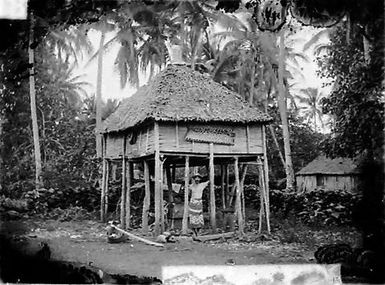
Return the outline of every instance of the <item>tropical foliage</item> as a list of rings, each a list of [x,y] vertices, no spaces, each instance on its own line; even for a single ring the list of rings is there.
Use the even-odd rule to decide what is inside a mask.
[[[382,79],[383,73],[382,69],[383,49],[379,43],[383,37],[383,33],[379,34],[373,30],[372,39],[379,38],[372,42],[371,60],[369,64],[365,62],[365,56],[363,46],[363,37],[359,31],[352,35],[350,45],[346,45],[346,35],[344,27],[339,27],[331,36],[331,43],[327,54],[319,58],[319,63],[321,68],[320,75],[334,79],[334,84],[332,92],[329,97],[323,100],[323,106],[324,112],[332,115],[334,123],[333,128],[333,136],[329,141],[327,150],[332,154],[346,156],[354,156],[367,152],[370,156],[382,159],[383,144],[384,114],[384,91],[382,83]]]

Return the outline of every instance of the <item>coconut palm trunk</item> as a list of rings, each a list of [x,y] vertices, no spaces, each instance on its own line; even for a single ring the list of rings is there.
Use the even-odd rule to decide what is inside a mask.
[[[5,121],[5,116],[2,116],[4,115],[0,113],[0,192],[2,191],[4,183],[4,179],[5,175],[4,176],[5,171],[4,170],[4,158],[3,160],[4,154],[4,142],[3,129],[3,125]]]
[[[284,29],[282,29],[280,33],[279,57],[278,78],[278,103],[279,109],[282,125],[284,145],[285,161],[286,184],[286,188],[291,191],[294,187],[294,173],[291,154],[290,139],[288,120],[287,111],[287,106],[286,99],[284,82],[285,58],[284,33]]]
[[[35,184],[36,190],[42,186],[42,166],[40,146],[38,125],[37,118],[36,96],[35,83],[34,53],[34,49],[31,48],[34,42],[34,19],[32,11],[30,14],[30,23],[29,44],[28,48],[29,62],[30,67],[29,72],[30,101],[32,125],[33,138],[35,161]]]
[[[103,59],[103,55],[105,36],[105,32],[103,28],[101,31],[101,36],[99,44],[98,57],[97,73],[96,92],[96,143],[96,147],[97,157],[101,157],[102,153],[102,136],[100,132],[101,131],[102,115],[102,79]]]

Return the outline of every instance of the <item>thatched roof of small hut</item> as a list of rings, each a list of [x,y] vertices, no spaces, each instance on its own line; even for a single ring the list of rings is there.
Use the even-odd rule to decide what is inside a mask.
[[[159,121],[166,121],[225,122],[231,122],[238,123],[255,122],[266,123],[272,120],[270,116],[261,112],[255,108],[250,107],[244,99],[238,94],[215,82],[207,75],[202,74],[182,65],[169,65],[166,69],[159,73],[152,81],[149,85],[141,87],[134,95],[122,101],[117,110],[106,119],[103,123],[102,132],[113,132],[122,131],[138,125],[146,121],[152,120]]]
[[[347,158],[336,158],[332,159],[324,156],[319,156],[299,171],[296,175],[314,175],[318,174],[325,175],[344,175],[359,174],[358,166],[354,160]]]

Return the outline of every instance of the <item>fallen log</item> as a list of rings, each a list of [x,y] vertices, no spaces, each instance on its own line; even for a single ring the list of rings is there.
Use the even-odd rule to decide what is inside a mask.
[[[154,242],[144,238],[137,236],[122,229],[114,225],[111,225],[111,227],[115,228],[115,229],[124,234],[130,237],[131,238],[138,240],[147,244],[159,247],[164,247],[164,245],[160,243]]]
[[[227,233],[218,234],[206,235],[195,237],[194,238],[195,240],[203,242],[206,241],[221,239],[224,239],[233,237],[236,234],[233,232],[225,232]]]

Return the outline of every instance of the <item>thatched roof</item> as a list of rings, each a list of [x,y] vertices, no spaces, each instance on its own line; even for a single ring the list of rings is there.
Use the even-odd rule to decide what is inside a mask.
[[[138,125],[148,120],[163,121],[184,121],[207,122],[232,122],[236,123],[255,122],[266,123],[272,120],[268,115],[261,112],[255,108],[251,108],[243,98],[238,94],[215,82],[208,76],[192,70],[186,66],[178,65],[169,65],[166,69],[159,73],[152,81],[149,85],[142,87],[132,96],[122,101],[117,110],[106,119],[103,123],[102,132],[112,132],[121,131]]]
[[[347,158],[334,158],[336,159],[327,158],[324,156],[319,156],[314,160],[307,165],[298,172],[297,171],[297,175],[313,175],[317,174],[330,175],[342,175],[359,174],[359,170],[357,165],[354,160]]]

